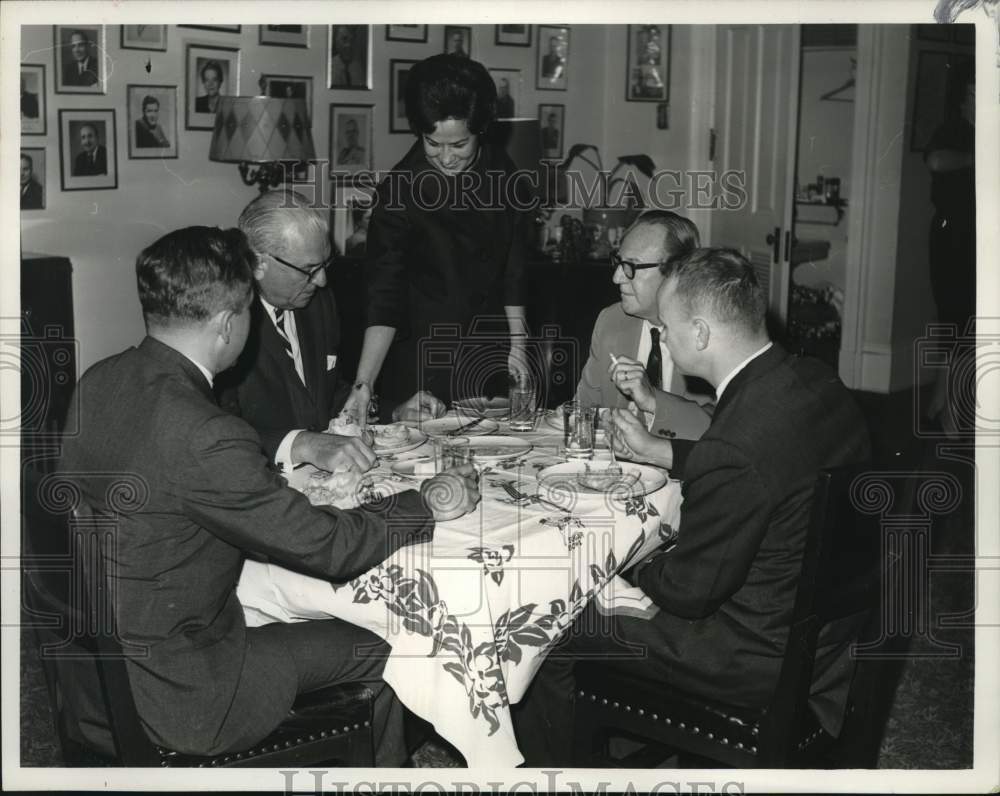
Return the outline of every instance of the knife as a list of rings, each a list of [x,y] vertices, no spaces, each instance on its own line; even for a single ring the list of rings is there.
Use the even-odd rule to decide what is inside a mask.
[[[450,432],[448,432],[446,436],[457,436],[462,434],[475,427],[483,421],[484,417],[479,417],[466,424],[462,425]]]

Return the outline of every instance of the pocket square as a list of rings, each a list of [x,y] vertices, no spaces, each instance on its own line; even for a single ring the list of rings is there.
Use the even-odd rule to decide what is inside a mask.
[[[326,359],[327,361],[326,369],[329,371],[334,369],[336,365],[337,359],[337,355],[327,355]]]

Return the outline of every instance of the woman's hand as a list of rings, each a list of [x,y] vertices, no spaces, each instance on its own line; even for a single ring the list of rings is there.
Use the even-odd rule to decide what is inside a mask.
[[[353,418],[362,429],[367,428],[368,418],[368,413],[371,397],[371,386],[366,382],[357,382],[354,385],[341,411],[342,413],[346,412]]]
[[[394,421],[403,421],[418,422],[422,420],[438,418],[444,415],[446,411],[446,405],[430,393],[425,391],[420,391],[395,409],[392,416]]]

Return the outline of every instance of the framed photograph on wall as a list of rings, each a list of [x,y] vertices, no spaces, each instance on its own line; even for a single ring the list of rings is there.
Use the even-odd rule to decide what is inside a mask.
[[[372,25],[333,25],[329,27],[327,70],[327,87],[335,89],[368,90],[372,89]]]
[[[178,156],[177,90],[175,86],[157,85],[127,85],[127,107],[128,159],[174,159]]]
[[[389,133],[409,133],[410,129],[406,113],[405,100],[405,89],[407,77],[410,69],[418,61],[406,59],[391,59],[390,64],[390,120]]]
[[[670,26],[648,25],[628,25],[628,39],[626,77],[626,95],[626,101],[665,102],[669,101]]]
[[[373,122],[374,106],[359,104],[330,104],[329,130],[330,176],[338,184],[350,184],[358,173],[373,170]]]
[[[502,46],[513,46],[530,47],[531,41],[531,24],[499,24],[495,26],[495,44]]]
[[[54,26],[55,82],[55,92],[66,94],[104,94],[106,90],[106,65],[104,61],[106,51],[106,35],[104,26],[88,25],[80,26]]]
[[[178,27],[222,32],[233,33],[241,33],[242,25],[179,25]]]
[[[20,152],[20,180],[19,184],[20,202],[21,211],[45,209],[46,163],[46,150],[41,147],[22,148]]]
[[[167,25],[121,25],[120,30],[120,46],[124,49],[130,49],[160,51],[167,51]]]
[[[73,110],[59,109],[59,141],[61,186],[63,191],[117,189],[117,147],[115,113],[114,109]]]
[[[471,26],[461,26],[449,25],[444,27],[444,41],[443,52],[447,54],[451,54],[467,58],[471,57],[471,46],[472,30]]]
[[[538,117],[541,130],[541,139],[542,157],[549,159],[562,159],[564,147],[565,104],[538,104]]]
[[[395,25],[386,25],[386,32],[385,37],[387,41],[404,41],[422,43],[428,42],[428,25],[402,24]]]
[[[536,89],[567,91],[568,79],[568,64],[570,49],[570,28],[563,26],[555,26],[539,25],[536,56]]]
[[[46,87],[45,82],[45,66],[41,64],[22,64],[20,68],[20,93],[21,97],[20,108],[21,135],[45,135],[47,131]]]
[[[269,97],[300,99],[305,100],[310,120],[314,118],[312,101],[313,97],[313,78],[308,76],[300,76],[265,74],[260,77],[260,92]]]
[[[210,130],[214,128],[215,118],[219,97],[240,94],[240,50],[235,48],[187,44],[185,65],[185,129],[195,129]]]
[[[521,71],[516,69],[488,69],[489,73],[493,79],[497,90],[497,119],[514,118],[524,113],[521,103]]]
[[[303,25],[259,25],[259,41],[260,45],[302,48],[309,48],[309,26]]]
[[[360,257],[365,255],[368,225],[374,203],[370,191],[350,186],[339,188],[331,208],[330,228],[334,249],[343,256]]]

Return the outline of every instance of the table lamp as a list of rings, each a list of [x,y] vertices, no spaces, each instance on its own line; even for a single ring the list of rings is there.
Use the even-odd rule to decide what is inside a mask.
[[[286,167],[291,164],[315,159],[315,151],[311,133],[311,126],[305,100],[284,98],[222,96],[219,103],[210,149],[209,158],[213,161],[238,163],[241,178],[246,185],[257,185],[261,193],[284,182]]]

